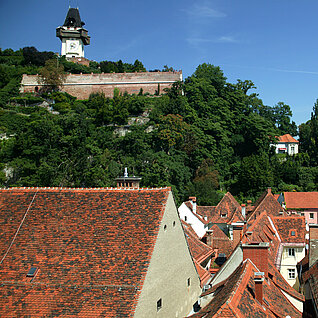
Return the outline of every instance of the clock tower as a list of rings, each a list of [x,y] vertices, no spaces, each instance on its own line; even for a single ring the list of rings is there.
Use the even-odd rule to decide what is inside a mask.
[[[80,16],[78,8],[69,8],[64,24],[56,29],[56,36],[59,37],[62,42],[61,55],[67,58],[73,58],[84,57],[84,45],[90,45],[90,37],[87,30],[82,27],[86,24],[80,19]]]

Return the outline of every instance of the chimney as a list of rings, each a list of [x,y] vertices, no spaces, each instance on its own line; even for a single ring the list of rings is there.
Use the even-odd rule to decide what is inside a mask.
[[[197,208],[196,201],[196,197],[189,197],[189,199],[192,205],[192,209],[193,213],[196,213],[196,206]]]
[[[255,272],[254,274],[255,292],[255,298],[262,306],[263,302],[263,288],[264,276],[264,272]]]
[[[247,200],[247,207],[251,207],[252,200],[251,202],[251,200]]]
[[[268,187],[267,192],[268,194],[272,194],[271,187]]]
[[[241,204],[241,211],[242,215],[244,218],[245,220],[246,216],[246,205],[245,204]]]
[[[207,230],[206,233],[206,237],[207,239],[206,244],[211,247],[213,248],[213,230]]]
[[[243,254],[243,260],[250,259],[257,268],[262,272],[264,272],[265,277],[268,278],[268,253],[269,243],[267,242],[250,242],[252,243],[242,244]]]
[[[233,225],[233,248],[237,246],[237,245],[241,240],[241,235],[244,224],[241,225],[237,224],[235,225]]]

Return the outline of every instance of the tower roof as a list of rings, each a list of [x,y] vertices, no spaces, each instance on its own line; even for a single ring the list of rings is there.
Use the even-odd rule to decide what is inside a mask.
[[[81,20],[78,8],[69,8],[67,15],[64,22],[63,26],[70,27],[81,27],[86,24],[85,23],[81,21]]]

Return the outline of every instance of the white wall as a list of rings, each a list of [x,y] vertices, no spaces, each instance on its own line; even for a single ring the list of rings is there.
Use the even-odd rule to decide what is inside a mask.
[[[298,279],[297,271],[297,267],[296,266],[298,262],[302,260],[305,256],[305,243],[303,246],[285,245],[283,248],[280,271],[282,275],[289,284],[289,285],[293,287],[296,283]],[[289,278],[289,273],[288,269],[294,269],[295,271],[295,279],[293,279]],[[289,248],[294,248],[295,252],[295,256],[289,256],[288,251]]]
[[[193,229],[200,238],[201,238],[205,235],[207,228],[206,228],[204,223],[196,217],[194,213],[187,207],[185,203],[181,203],[183,204],[178,208],[178,210],[180,218],[192,226]]]
[[[165,213],[163,217],[157,239],[142,289],[140,295],[134,316],[135,318],[154,317],[168,318],[179,317],[185,317],[192,309],[201,294],[200,279],[194,265],[178,215],[171,192],[170,192],[166,207]],[[162,308],[157,311],[157,301],[162,298]],[[186,283],[190,277],[190,286]]]

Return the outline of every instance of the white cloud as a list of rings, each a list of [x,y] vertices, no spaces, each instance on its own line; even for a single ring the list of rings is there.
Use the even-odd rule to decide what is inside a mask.
[[[227,43],[236,43],[239,41],[234,38],[235,37],[229,36],[221,36],[218,40],[218,42]]]
[[[218,38],[208,38],[194,37],[190,37],[185,40],[190,44],[190,45],[195,46],[201,45],[207,43],[238,43],[238,40],[231,36],[222,36]]]
[[[199,19],[204,18],[222,18],[226,17],[226,14],[220,11],[214,9],[210,6],[207,4],[200,4],[196,3],[191,7],[187,9],[183,9],[182,11],[184,11],[191,17]]]

